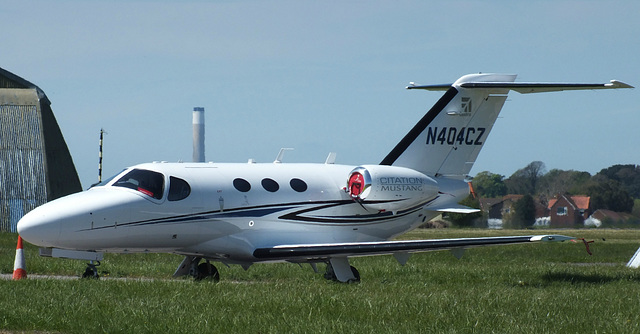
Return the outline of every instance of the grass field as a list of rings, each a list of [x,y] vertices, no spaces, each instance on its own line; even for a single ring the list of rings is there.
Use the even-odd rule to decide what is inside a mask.
[[[590,230],[533,231],[537,234],[564,234],[596,240],[591,247],[594,255],[588,256],[582,243],[545,243],[468,249],[460,261],[447,251],[413,254],[407,266],[401,266],[390,256],[355,258],[350,262],[360,270],[362,282],[358,284],[343,284],[327,281],[308,266],[289,264],[258,264],[245,271],[238,266],[217,265],[222,276],[219,283],[170,278],[182,258],[174,255],[106,255],[101,267],[103,276],[127,279],[93,280],[29,279],[17,281],[0,280],[0,331],[82,333],[90,331],[97,332],[286,333],[290,332],[475,333],[640,333],[640,271],[624,267],[626,263],[640,245],[640,230]],[[84,262],[39,257],[35,246],[26,245],[27,274],[79,275],[84,269]],[[433,238],[531,234],[532,231],[502,231],[442,229],[412,231],[406,238]],[[17,234],[0,233],[0,273],[12,273]]]

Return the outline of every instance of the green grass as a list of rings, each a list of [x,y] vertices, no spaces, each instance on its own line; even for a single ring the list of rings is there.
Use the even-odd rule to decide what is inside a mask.
[[[327,281],[309,267],[290,264],[257,264],[245,271],[238,266],[218,265],[221,275],[221,282],[195,282],[189,279],[171,279],[171,275],[181,260],[180,256],[151,254],[143,255],[106,255],[100,269],[109,272],[108,276],[130,278],[125,280],[64,280],[54,279],[0,280],[0,330],[74,333],[93,332],[212,332],[281,333],[285,332],[478,333],[575,333],[582,332],[603,333],[640,332],[640,271],[624,267],[640,244],[640,230],[497,231],[444,229],[412,231],[406,238],[470,237],[541,233],[565,234],[596,240],[591,246],[594,255],[589,257],[581,243],[556,243],[502,246],[469,249],[460,261],[446,251],[414,254],[406,266],[400,266],[392,256],[357,258],[350,260],[361,272],[362,282],[358,284],[341,284]],[[85,268],[81,261],[37,257],[37,247],[26,245],[27,274],[79,275]],[[12,273],[15,252],[16,234],[0,233],[0,273]]]

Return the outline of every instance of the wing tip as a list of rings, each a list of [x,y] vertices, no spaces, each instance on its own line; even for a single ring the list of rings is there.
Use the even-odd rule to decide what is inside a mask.
[[[612,88],[635,88],[635,87],[624,82],[617,80],[610,80],[610,84],[605,85]]]
[[[577,239],[574,237],[567,236],[561,235],[535,235],[530,238],[530,241],[534,242],[535,241],[552,242],[556,242],[560,241],[560,242]]]

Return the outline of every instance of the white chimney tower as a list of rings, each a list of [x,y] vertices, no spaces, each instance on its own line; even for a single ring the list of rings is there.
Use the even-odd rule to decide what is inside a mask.
[[[204,139],[205,135],[204,120],[204,107],[195,107],[193,111],[193,162],[205,162],[205,156]]]

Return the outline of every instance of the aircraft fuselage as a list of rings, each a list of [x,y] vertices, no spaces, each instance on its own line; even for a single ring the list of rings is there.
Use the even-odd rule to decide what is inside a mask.
[[[347,190],[347,178],[354,166],[327,164],[277,164],[151,163],[132,167],[122,172],[103,185],[46,204],[30,212],[21,223],[21,233],[41,246],[109,252],[166,252],[220,259],[240,263],[261,261],[253,256],[254,249],[285,244],[317,244],[378,241],[385,240],[414,228],[438,214],[426,209],[429,205],[446,201],[456,202],[468,194],[468,185],[458,180],[458,191],[452,192],[450,187],[445,195],[440,194],[396,211],[389,211],[368,207],[368,202],[355,200]],[[382,191],[414,190],[425,185],[410,177],[398,178],[387,177],[383,180]],[[135,170],[145,173],[157,173],[159,184],[152,186],[143,186],[144,175],[138,177],[135,186],[126,183],[128,174]],[[437,184],[432,180],[428,186],[433,187]],[[31,227],[29,221],[38,222]]]

